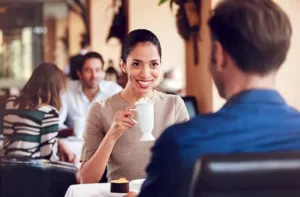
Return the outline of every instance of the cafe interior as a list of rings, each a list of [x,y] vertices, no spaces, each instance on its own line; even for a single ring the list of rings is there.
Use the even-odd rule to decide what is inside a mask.
[[[163,53],[161,61],[161,71],[155,86],[158,91],[178,95],[182,98],[190,119],[200,114],[212,113],[216,112],[226,103],[225,99],[221,98],[214,83],[209,69],[211,50],[211,39],[210,32],[207,22],[212,13],[212,9],[217,5],[220,0],[0,0],[0,185],[0,197],[15,197],[19,196],[32,197],[38,196],[51,197],[55,196],[76,197],[84,196],[89,197],[124,196],[124,194],[112,194],[110,189],[119,185],[114,186],[113,181],[107,179],[106,170],[98,184],[82,184],[79,172],[82,164],[80,160],[82,152],[83,140],[81,131],[85,126],[85,120],[79,120],[70,127],[57,129],[57,137],[76,155],[76,162],[58,161],[36,158],[5,156],[4,146],[6,105],[8,98],[19,95],[35,69],[43,62],[48,62],[56,65],[65,75],[68,82],[74,80],[70,74],[71,58],[83,52],[84,43],[88,43],[89,50],[101,54],[104,60],[102,69],[103,77],[109,75],[108,70],[113,70],[116,75],[114,82],[121,88],[125,88],[128,79],[120,66],[123,39],[130,31],[138,29],[147,29],[153,32],[159,39]],[[281,190],[276,190],[277,194],[281,192],[290,191],[300,192],[300,156],[294,153],[244,154],[236,154],[221,155],[206,155],[198,160],[193,173],[194,178],[191,183],[189,196],[277,196],[275,195],[262,195],[265,189],[275,188],[280,186]],[[300,69],[298,60],[300,47],[300,0],[274,0],[289,16],[293,30],[290,49],[276,80],[276,88],[291,107],[300,110],[300,90],[298,91]],[[129,180],[130,189],[138,192],[141,188],[142,179]]]

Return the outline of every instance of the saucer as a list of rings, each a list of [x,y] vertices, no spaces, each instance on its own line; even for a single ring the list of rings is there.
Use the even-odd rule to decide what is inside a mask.
[[[138,193],[140,191],[141,187],[145,180],[146,179],[138,179],[130,181],[130,191],[133,191]]]

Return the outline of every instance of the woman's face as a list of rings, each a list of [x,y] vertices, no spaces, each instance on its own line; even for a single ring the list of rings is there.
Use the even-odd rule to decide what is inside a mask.
[[[160,64],[161,62],[157,47],[148,41],[144,43],[140,43],[136,44],[129,54],[127,58],[126,63],[122,63],[122,68],[125,73],[127,73],[128,79],[128,83],[127,85],[131,87],[136,93],[141,94],[145,94],[149,93],[152,89],[155,83],[159,76],[160,72]]]

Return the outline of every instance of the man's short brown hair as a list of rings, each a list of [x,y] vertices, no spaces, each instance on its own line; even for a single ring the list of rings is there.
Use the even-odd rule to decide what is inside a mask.
[[[211,18],[209,21],[209,25],[212,32],[212,36],[214,40],[218,40],[224,48],[234,60],[240,69],[245,72],[263,75],[278,69],[285,59],[290,45],[290,41],[292,33],[292,29],[290,21],[286,13],[275,3],[271,0],[224,0],[217,5]]]

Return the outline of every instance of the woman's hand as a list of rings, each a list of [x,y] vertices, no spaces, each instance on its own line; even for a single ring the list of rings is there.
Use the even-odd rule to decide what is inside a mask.
[[[135,122],[133,120],[135,117],[135,113],[129,108],[127,108],[127,109],[119,111],[115,114],[113,122],[107,134],[117,140],[118,139],[120,138],[125,131],[131,128],[135,125]]]
[[[58,140],[58,148],[60,156],[60,160],[62,161],[71,163],[76,164],[77,162],[77,158],[76,154],[71,151],[61,140]]]

